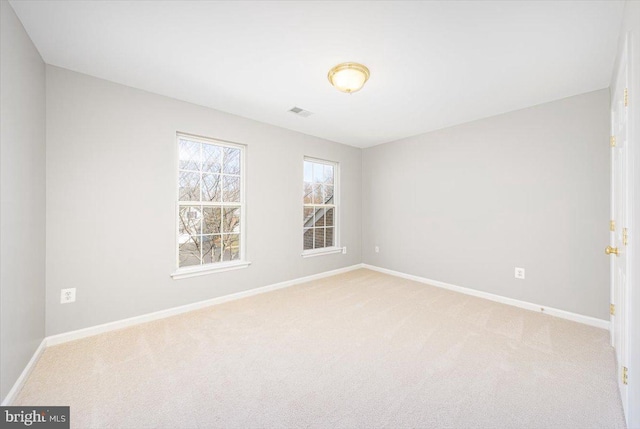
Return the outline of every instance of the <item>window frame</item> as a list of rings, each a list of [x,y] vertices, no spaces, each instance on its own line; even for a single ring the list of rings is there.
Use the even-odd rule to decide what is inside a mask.
[[[244,268],[248,267],[251,263],[246,258],[246,183],[246,155],[247,145],[181,132],[176,132],[174,141],[176,153],[176,165],[174,173],[175,187],[175,210],[174,233],[175,269],[171,275],[172,279],[179,279]],[[179,142],[181,138],[204,144],[214,145],[222,148],[227,147],[240,150],[240,201],[231,203],[215,202],[192,201],[191,204],[180,201],[180,146]],[[210,206],[214,207],[239,206],[240,212],[240,255],[239,260],[215,262],[184,267],[180,267],[180,207],[191,206]]]
[[[340,243],[340,162],[307,156],[304,155],[302,165],[303,169],[302,176],[302,203],[303,213],[306,206],[327,206],[324,204],[305,204],[304,199],[304,162],[310,162],[333,166],[334,172],[334,192],[333,196],[334,202],[332,205],[334,210],[334,238],[332,246],[315,249],[304,249],[304,223],[302,226],[302,257],[305,258],[338,253],[344,253]]]

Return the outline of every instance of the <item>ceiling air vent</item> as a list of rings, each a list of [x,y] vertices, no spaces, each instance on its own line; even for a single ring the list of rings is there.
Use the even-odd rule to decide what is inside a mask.
[[[304,117],[308,117],[314,113],[311,112],[306,110],[299,107],[293,107],[288,111],[299,116]]]

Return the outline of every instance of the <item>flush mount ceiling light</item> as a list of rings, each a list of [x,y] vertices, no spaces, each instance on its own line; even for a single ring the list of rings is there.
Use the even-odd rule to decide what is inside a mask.
[[[328,74],[328,79],[333,86],[341,92],[350,93],[356,92],[361,89],[369,78],[370,74],[369,69],[365,66],[361,64],[352,62],[345,62],[337,65],[330,70]]]

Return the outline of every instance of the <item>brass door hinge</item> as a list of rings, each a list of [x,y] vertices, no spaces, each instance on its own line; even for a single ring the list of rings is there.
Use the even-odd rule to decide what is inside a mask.
[[[623,228],[623,243],[625,246],[628,245],[628,232],[627,228]]]
[[[610,304],[610,315],[614,316],[615,314],[615,304]]]
[[[610,231],[612,232],[616,231],[615,230],[616,223],[615,220],[610,220]]]
[[[614,136],[610,136],[610,147],[615,147],[616,145],[616,137]]]
[[[625,88],[624,91],[624,106],[627,107],[628,105],[628,88]]]
[[[623,367],[622,370],[622,380],[623,384],[627,385],[628,383],[628,369],[627,367]]]

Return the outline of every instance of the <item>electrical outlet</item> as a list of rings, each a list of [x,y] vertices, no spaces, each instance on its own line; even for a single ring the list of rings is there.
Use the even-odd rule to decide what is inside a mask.
[[[347,254],[347,248],[346,246],[342,248],[342,254]]]
[[[375,246],[374,251],[375,249],[375,253],[379,253],[379,247],[377,246]]]
[[[523,268],[515,267],[515,278],[518,279],[525,279],[525,269]]]
[[[60,299],[61,304],[71,303],[75,302],[76,298],[76,288],[68,288],[66,289],[61,289],[61,301]]]

